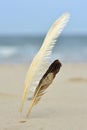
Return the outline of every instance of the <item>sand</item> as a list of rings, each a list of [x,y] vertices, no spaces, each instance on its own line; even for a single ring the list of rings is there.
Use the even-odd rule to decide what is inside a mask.
[[[63,64],[63,65],[59,73],[52,84],[49,88],[47,92],[43,97],[39,103],[33,108],[30,116],[28,121],[25,123],[21,123],[19,122],[20,118],[19,109],[20,109],[21,99],[24,87],[24,82],[27,70],[28,70],[28,64],[15,64],[13,65],[0,65],[0,130],[86,130],[87,128],[87,64]]]

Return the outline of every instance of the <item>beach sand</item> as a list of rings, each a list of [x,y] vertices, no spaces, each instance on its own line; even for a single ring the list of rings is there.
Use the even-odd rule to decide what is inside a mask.
[[[26,73],[28,69],[28,64],[15,64],[13,65],[0,65],[0,130],[86,130],[87,128],[87,64],[63,64],[61,69],[59,73],[52,84],[48,89],[46,93],[42,98],[38,104],[33,108],[28,121],[25,123],[21,123],[19,122],[20,118],[20,113],[19,113],[21,101],[22,93],[23,95],[24,84]],[[28,99],[27,102],[28,104]]]

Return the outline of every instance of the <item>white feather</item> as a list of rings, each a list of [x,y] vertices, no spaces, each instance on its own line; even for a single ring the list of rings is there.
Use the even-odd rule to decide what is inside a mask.
[[[42,45],[42,46],[37,54],[34,58],[29,68],[26,79],[25,83],[24,94],[23,92],[22,103],[21,111],[22,113],[22,109],[24,102],[27,92],[29,86],[33,91],[34,91],[38,84],[41,78],[46,71],[48,67],[47,62],[48,62],[48,58],[50,57],[52,50],[56,42],[56,39],[60,34],[67,22],[68,22],[69,18],[69,14],[67,13],[63,15],[51,26],[51,27],[47,34],[45,39]]]

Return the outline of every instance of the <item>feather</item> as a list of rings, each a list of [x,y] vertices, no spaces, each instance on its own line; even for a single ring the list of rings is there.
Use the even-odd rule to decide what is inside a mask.
[[[37,104],[43,95],[44,95],[45,91],[53,81],[53,80],[58,72],[59,72],[61,65],[61,63],[57,60],[55,60],[50,66],[46,72],[43,76],[38,85],[36,88],[33,98],[28,111],[27,114],[27,119],[31,111],[33,106]]]
[[[56,39],[59,35],[69,19],[69,14],[67,13],[65,14],[58,19],[52,26],[48,32],[46,37],[42,45],[42,46],[37,54],[34,58],[29,68],[26,78],[24,90],[22,98],[22,102],[20,110],[21,113],[23,108],[23,107],[26,96],[28,89],[28,87],[33,88],[35,88],[31,90],[33,91],[34,93],[35,89],[44,73],[44,71],[45,73],[48,67],[48,58],[49,58],[52,51],[52,49],[54,46],[56,42]]]

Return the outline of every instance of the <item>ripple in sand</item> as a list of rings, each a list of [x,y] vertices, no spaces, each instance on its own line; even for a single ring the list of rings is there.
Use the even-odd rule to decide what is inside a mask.
[[[87,82],[87,79],[86,78],[76,77],[74,78],[70,78],[69,81],[72,82]]]

